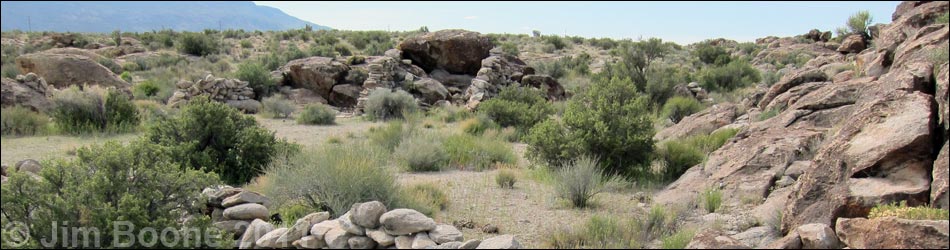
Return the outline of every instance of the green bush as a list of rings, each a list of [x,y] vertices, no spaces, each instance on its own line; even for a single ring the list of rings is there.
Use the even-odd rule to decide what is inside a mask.
[[[594,215],[578,230],[559,230],[549,236],[546,243],[550,248],[557,249],[634,249],[643,248],[646,243],[640,241],[642,233],[634,222],[624,222],[615,218],[598,215]]]
[[[946,13],[938,18],[937,17],[936,23],[943,24],[948,24],[949,21],[950,23],[950,13]]]
[[[126,71],[120,74],[120,78],[125,81],[131,83],[132,81],[132,77],[130,72]]]
[[[2,109],[2,117],[0,120],[2,135],[6,136],[10,135],[15,136],[31,136],[45,133],[49,119],[47,116],[23,107],[15,106]]]
[[[723,48],[719,46],[714,46],[707,43],[700,43],[694,48],[693,55],[697,57],[701,61],[706,64],[713,65],[718,65],[720,66],[728,64],[732,61],[731,54]]]
[[[253,48],[253,44],[248,40],[241,40],[240,42],[240,46],[243,48],[247,49],[249,48]]]
[[[105,116],[103,108],[103,100],[97,93],[82,91],[76,87],[72,87],[55,94],[52,99],[52,107],[50,114],[60,131],[70,134],[79,134],[102,131],[105,126]]]
[[[561,37],[554,35],[543,36],[543,41],[548,44],[552,45],[557,50],[564,49],[567,45],[563,40]]]
[[[274,201],[275,205],[286,204],[293,202],[304,202],[313,209],[329,208],[329,212],[335,217],[345,214],[355,202],[379,201],[390,207],[395,207],[399,192],[394,175],[386,166],[388,154],[379,148],[368,145],[344,144],[333,144],[295,154],[287,159],[279,159],[268,166],[266,177],[272,181],[263,187],[263,193]]]
[[[646,70],[646,84],[644,90],[645,93],[649,95],[653,106],[659,106],[668,102],[668,99],[674,96],[674,89],[676,85],[689,82],[689,73],[680,67],[657,63],[653,63]]]
[[[873,22],[873,18],[868,11],[860,11],[854,14],[849,17],[846,23],[846,27],[842,27],[837,29],[838,36],[842,37],[853,34],[858,34],[863,36],[866,38],[870,38],[868,28],[871,24]]]
[[[563,128],[556,122],[543,122],[533,128],[526,141],[529,145],[529,154],[550,164],[557,166],[567,157],[572,158],[580,154],[587,154],[602,159],[605,170],[612,174],[621,174],[635,178],[647,175],[654,146],[652,138],[654,134],[652,118],[648,107],[649,98],[636,90],[629,80],[616,78],[608,81],[599,79],[586,91],[570,100],[563,119]]]
[[[709,188],[703,192],[701,196],[703,208],[710,213],[715,213],[720,207],[722,203],[722,191],[714,188]]]
[[[499,187],[507,189],[513,189],[514,185],[517,181],[515,174],[511,171],[506,169],[501,169],[496,175],[495,180]]]
[[[64,244],[89,248],[97,246],[119,246],[124,242],[130,242],[128,238],[98,237],[81,236],[72,240],[54,236],[57,231],[54,225],[96,229],[104,233],[116,228],[127,228],[114,223],[118,220],[131,222],[131,235],[141,235],[150,228],[193,228],[209,234],[182,234],[189,239],[174,241],[181,244],[188,241],[192,245],[164,246],[173,248],[190,247],[226,247],[217,244],[227,236],[212,228],[210,218],[202,215],[205,200],[200,197],[202,189],[217,184],[219,179],[213,174],[192,170],[181,170],[164,148],[150,143],[133,142],[127,146],[117,142],[108,142],[104,145],[78,149],[77,159],[46,162],[37,179],[21,172],[11,173],[9,181],[2,186],[2,203],[4,218],[26,224],[30,228],[26,247],[41,247],[40,240],[60,239],[55,243],[58,247]],[[147,246],[141,242],[153,242],[156,231],[127,247],[140,248]],[[217,237],[217,239],[194,239],[205,235]],[[191,216],[195,219],[182,222],[182,218]]]
[[[486,131],[490,129],[498,128],[499,126],[487,116],[483,115],[477,115],[476,117],[470,118],[462,122],[460,126],[464,132],[473,135],[481,135]]]
[[[509,56],[516,57],[520,54],[517,44],[515,44],[511,42],[506,42],[501,44],[502,53]]]
[[[688,116],[703,110],[703,105],[699,101],[694,98],[690,97],[682,97],[678,96],[670,99],[663,106],[662,111],[663,117],[670,119],[674,123],[678,123],[684,118]]]
[[[748,86],[761,80],[760,73],[747,62],[743,60],[735,60],[723,66],[705,68],[700,74],[699,78],[706,88],[711,90],[730,91]]]
[[[284,142],[277,140],[272,132],[260,126],[253,117],[244,115],[239,111],[225,104],[211,101],[203,96],[192,100],[174,116],[149,126],[143,138],[151,142],[168,147],[174,157],[183,168],[199,169],[219,174],[224,181],[230,185],[243,185],[263,172],[263,167],[270,163],[277,154],[279,148]]]
[[[357,65],[366,63],[366,58],[362,56],[352,56],[347,59],[347,64],[350,65]]]
[[[217,52],[219,46],[215,40],[209,36],[199,33],[187,32],[183,32],[180,37],[179,44],[179,50],[183,53],[198,56],[206,56]]]
[[[280,95],[275,95],[270,97],[264,98],[261,103],[262,105],[262,113],[265,117],[274,118],[289,118],[292,113],[294,109],[293,103],[289,100]]]
[[[498,96],[484,102],[479,105],[478,113],[489,117],[499,125],[503,127],[514,127],[519,130],[523,134],[535,125],[545,119],[554,112],[552,105],[546,100],[540,90],[526,87],[512,86],[507,86],[502,88]]]
[[[448,196],[442,191],[443,189],[431,183],[422,183],[413,185],[401,191],[396,202],[398,208],[399,207],[413,209],[433,218],[437,212],[445,210],[449,204]]]
[[[941,209],[926,207],[908,207],[906,201],[902,201],[898,204],[880,204],[872,208],[868,216],[869,219],[888,217],[896,217],[901,219],[914,220],[946,220],[950,219],[950,213],[945,209]]]
[[[403,138],[401,142],[396,148],[393,156],[405,170],[412,172],[440,171],[445,166],[449,159],[449,156],[442,144],[441,138],[434,134],[430,133],[420,133],[409,137]]]
[[[349,48],[349,47],[342,44],[335,44],[333,48],[335,52],[339,53],[340,56],[350,56],[353,54]]]
[[[271,78],[270,71],[261,64],[256,62],[247,62],[239,65],[237,70],[234,74],[235,78],[248,82],[248,86],[254,90],[255,95],[259,97],[268,96],[276,90],[276,82]]]
[[[138,110],[134,104],[126,95],[113,91],[109,91],[106,95],[104,106],[106,128],[110,128],[114,131],[120,131],[122,132],[134,130],[139,124],[140,120]]]
[[[699,149],[681,141],[669,141],[659,145],[656,152],[657,158],[665,164],[665,167],[662,172],[662,179],[665,181],[675,180],[677,179],[690,168],[705,161],[705,154],[699,150]]]
[[[318,125],[330,125],[335,124],[336,113],[333,109],[326,105],[321,103],[315,103],[307,106],[299,116],[297,120],[297,124]]]
[[[402,119],[408,114],[418,110],[418,105],[412,95],[402,90],[398,90],[394,91],[389,89],[379,88],[371,92],[365,104],[364,110],[369,120],[374,121],[379,120]]]
[[[385,126],[379,127],[373,127],[369,129],[368,136],[369,140],[375,145],[381,146],[382,148],[386,149],[390,152],[394,151],[397,146],[402,142],[404,135],[413,133],[414,128],[410,125],[405,127],[402,122],[394,121],[390,121]]]
[[[510,144],[506,143],[503,138],[490,136],[486,134],[481,136],[476,136],[469,134],[456,134],[446,137],[443,142],[443,146],[449,157],[448,164],[461,169],[473,169],[477,171],[488,169],[497,164],[513,164],[517,163],[517,158],[511,148]]]
[[[158,84],[152,81],[146,81],[136,84],[133,88],[133,95],[138,99],[149,99],[157,96],[161,88]]]
[[[598,159],[583,156],[570,164],[557,171],[555,185],[557,192],[561,198],[567,199],[575,208],[582,208],[586,207],[594,196],[611,188],[621,182],[618,177],[607,177],[599,166]]]
[[[685,249],[692,240],[696,233],[695,231],[691,230],[681,230],[681,231],[661,239],[661,245],[662,249]]]
[[[434,109],[430,109],[430,113],[434,116],[439,118],[442,122],[447,123],[453,123],[458,121],[462,121],[467,119],[473,117],[473,113],[468,111],[464,108],[454,105],[447,105],[443,106],[439,106]]]

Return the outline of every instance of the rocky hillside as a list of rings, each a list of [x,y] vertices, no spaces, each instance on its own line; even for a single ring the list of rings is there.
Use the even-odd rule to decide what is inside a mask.
[[[115,30],[138,32],[166,29],[182,31],[201,31],[205,29],[284,30],[301,28],[309,24],[315,29],[330,29],[291,16],[275,8],[256,5],[251,1],[239,2],[148,2],[23,2],[3,1],[2,6],[2,23],[0,29],[7,31],[17,29],[25,31],[29,29],[46,31],[67,32],[96,32],[107,33]]]
[[[869,40],[858,35],[844,39],[841,45],[822,41],[788,42],[776,38],[759,40],[769,48],[758,54],[756,60],[763,61],[776,50],[801,50],[816,56],[800,68],[788,69],[786,74],[771,87],[760,86],[756,94],[739,103],[724,103],[688,117],[678,124],[659,133],[671,137],[705,133],[724,128],[741,128],[739,135],[710,155],[705,163],[696,166],[655,196],[659,203],[676,204],[695,199],[708,190],[719,190],[723,195],[723,213],[692,215],[692,221],[699,223],[727,222],[722,230],[701,233],[694,240],[695,245],[715,246],[731,242],[751,247],[794,248],[825,247],[878,248],[903,247],[947,248],[947,224],[899,219],[866,219],[872,208],[878,205],[904,202],[908,205],[947,209],[948,165],[948,71],[947,58],[934,58],[935,50],[948,48],[948,24],[935,23],[935,19],[948,11],[948,1],[934,2],[903,2],[895,11],[892,24],[882,26]],[[769,238],[764,222],[771,221],[785,239]],[[773,118],[763,112],[776,112]]]

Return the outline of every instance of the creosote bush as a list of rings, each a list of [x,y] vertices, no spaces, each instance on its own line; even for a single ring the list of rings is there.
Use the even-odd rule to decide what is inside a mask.
[[[412,136],[403,138],[401,142],[395,149],[394,156],[403,168],[411,172],[416,172],[439,171],[443,169],[450,158],[444,147],[441,138],[437,135],[433,133],[419,133]]]
[[[514,185],[517,181],[515,174],[511,170],[503,169],[498,171],[495,178],[496,183],[500,187],[506,189],[513,189]]]
[[[369,120],[374,121],[378,120],[403,119],[408,114],[414,112],[418,109],[418,105],[412,95],[402,90],[393,90],[382,88],[378,88],[371,92],[365,104],[364,110]]]
[[[517,158],[510,146],[505,140],[498,135],[492,136],[487,133],[480,136],[468,134],[454,134],[445,138],[442,144],[449,157],[448,164],[462,170],[471,170],[480,171],[488,169],[498,164],[513,164],[517,163]]]
[[[215,40],[209,36],[204,34],[191,32],[183,32],[180,36],[180,38],[178,42],[179,50],[183,53],[199,56],[206,56],[217,52],[219,46]]]
[[[54,225],[82,228],[95,228],[105,233],[113,228],[114,221],[119,220],[131,222],[133,235],[155,235],[144,233],[147,228],[195,228],[217,237],[218,244],[227,236],[212,228],[210,219],[201,214],[204,202],[200,197],[202,189],[220,183],[215,174],[191,169],[181,169],[165,148],[158,145],[136,141],[126,145],[112,141],[103,145],[77,149],[77,159],[59,160],[44,163],[38,179],[19,171],[11,174],[9,181],[2,186],[2,203],[4,218],[26,224],[30,228],[26,247],[41,247],[39,240],[56,238],[52,233],[58,232]],[[88,237],[63,239],[60,235],[58,243],[86,247],[119,245],[118,239],[111,237]],[[176,240],[177,244],[191,243],[190,247],[210,247],[193,245],[212,241],[205,239],[195,239],[195,234],[185,233],[186,240]],[[143,241],[136,240],[133,248],[144,247]],[[182,216],[194,216],[194,220],[181,222]],[[145,238],[145,242],[156,240],[154,236]],[[183,245],[169,245],[165,247],[187,247]]]
[[[495,122],[485,115],[478,115],[474,117],[467,119],[462,122],[460,126],[464,132],[473,135],[481,135],[486,131],[490,129],[494,129],[499,127]]]
[[[160,121],[148,127],[143,138],[152,143],[168,147],[171,153],[181,166],[186,169],[198,169],[219,174],[222,180],[230,185],[243,185],[262,173],[266,165],[270,163],[286,143],[277,139],[272,132],[260,126],[253,117],[245,115],[228,105],[212,101],[205,97],[199,97],[192,100],[174,116]]]
[[[276,88],[276,83],[271,78],[270,71],[262,64],[255,62],[246,62],[239,65],[237,70],[234,74],[234,77],[243,81],[248,81],[248,86],[253,89],[256,96],[261,97],[270,95]]]
[[[304,109],[300,114],[297,120],[297,124],[318,125],[330,125],[335,124],[336,113],[333,109],[326,105],[321,103],[307,105]]]
[[[663,106],[662,111],[663,117],[670,119],[674,123],[678,123],[684,118],[688,116],[703,110],[703,105],[699,101],[694,98],[688,97],[682,97],[678,96],[669,99]]]
[[[485,115],[490,118],[502,127],[514,127],[523,133],[527,133],[529,129],[555,112],[552,106],[545,98],[541,91],[536,89],[526,87],[514,86],[507,86],[502,88],[498,96],[481,103],[478,108],[478,113]]]
[[[52,109],[50,113],[60,131],[70,134],[80,134],[104,132],[126,132],[134,130],[139,124],[138,112],[133,103],[123,94],[109,90],[104,98],[97,90],[80,91],[76,86],[56,93],[52,100]]]
[[[431,217],[435,216],[439,212],[447,209],[450,203],[447,195],[443,190],[444,188],[432,183],[420,183],[401,189],[396,202],[397,206],[412,209]]]

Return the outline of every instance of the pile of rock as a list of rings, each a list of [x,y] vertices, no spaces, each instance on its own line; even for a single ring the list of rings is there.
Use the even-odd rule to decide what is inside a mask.
[[[801,36],[812,41],[817,42],[828,42],[832,37],[832,32],[830,31],[821,32],[820,30],[816,29],[812,29],[807,33]]]
[[[691,97],[704,102],[709,102],[713,101],[709,97],[708,92],[697,82],[691,82],[687,84],[681,84],[674,86],[674,93],[677,95],[687,97]]]
[[[37,160],[28,159],[17,162],[12,170],[14,172],[22,172],[34,178],[39,178],[38,174],[39,174],[43,167]],[[2,167],[2,171],[0,171],[0,183],[5,184],[8,182],[8,178],[11,170],[5,163]]]
[[[245,234],[245,232],[254,220],[270,220],[270,213],[266,206],[271,204],[269,199],[257,193],[227,186],[211,188],[204,189],[202,193],[207,199],[207,212],[209,212],[215,227],[238,236]]]
[[[298,220],[290,228],[276,228],[264,219],[255,219],[246,229],[238,244],[240,249],[281,248],[314,249],[520,249],[521,245],[513,236],[505,235],[488,239],[484,241],[472,240],[465,241],[461,232],[452,225],[438,224],[432,219],[415,210],[407,209],[396,209],[389,212],[383,203],[376,201],[354,204],[348,212],[336,219],[331,220],[328,212],[314,213]]]
[[[2,107],[21,106],[28,108],[34,111],[44,111],[50,109],[50,103],[49,99],[52,94],[52,90],[44,78],[39,77],[33,73],[28,73],[25,75],[18,75],[15,80],[4,78],[2,81],[2,91],[0,94],[2,101]]]
[[[254,100],[255,95],[253,89],[248,86],[248,82],[237,79],[217,78],[209,74],[204,78],[192,83],[188,81],[181,81],[177,84],[177,90],[168,101],[169,106],[176,107],[197,96],[204,95],[209,96],[211,100],[224,103],[241,110],[250,113],[255,113],[259,111],[261,105],[259,101]]]

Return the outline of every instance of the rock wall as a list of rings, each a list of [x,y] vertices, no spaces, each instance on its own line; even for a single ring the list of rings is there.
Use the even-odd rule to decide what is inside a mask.
[[[177,107],[197,96],[205,95],[210,97],[214,101],[225,103],[240,110],[251,113],[257,113],[261,106],[260,102],[254,100],[255,95],[253,89],[248,86],[248,82],[237,79],[216,78],[209,74],[205,78],[194,82],[182,81],[176,84],[177,90],[167,102],[169,106]]]
[[[348,212],[332,220],[327,212],[312,213],[294,222],[286,222],[287,228],[278,228],[268,222],[271,218],[265,206],[270,201],[259,194],[236,188],[223,186],[205,189],[203,193],[208,199],[208,211],[216,227],[235,234],[239,249],[283,249],[287,248],[308,249],[521,249],[521,245],[513,236],[503,235],[483,240],[465,240],[461,231],[451,225],[439,224],[432,219],[419,212],[409,209],[398,209],[388,210],[383,203],[376,201],[354,204]]]

